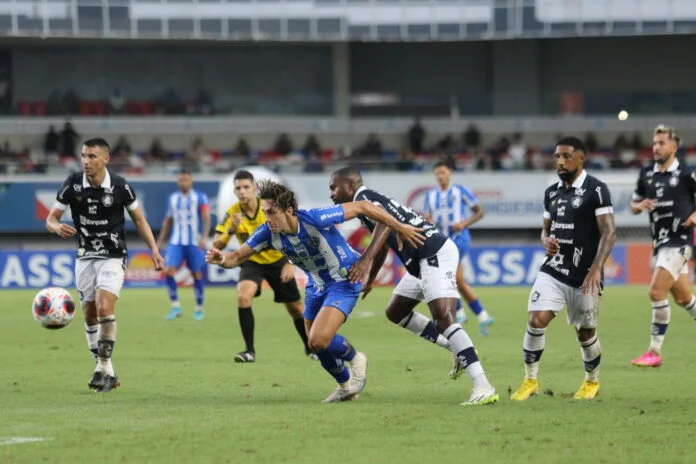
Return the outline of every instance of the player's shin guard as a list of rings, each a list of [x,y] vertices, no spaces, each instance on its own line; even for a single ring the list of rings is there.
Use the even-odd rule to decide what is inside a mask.
[[[99,325],[89,325],[85,324],[85,332],[89,350],[95,360],[98,358],[98,337]]]
[[[100,371],[110,376],[114,376],[114,371],[112,365],[111,358],[115,343],[116,337],[116,320],[113,315],[100,318],[98,318],[99,322],[98,343],[98,357],[96,370]]]
[[[525,367],[525,377],[531,379],[536,379],[538,374],[540,359],[545,348],[545,336],[546,328],[535,328],[528,324],[523,343],[523,347]]]
[[[346,338],[338,334],[336,334],[331,341],[325,351],[335,358],[348,362],[352,361],[355,356],[356,351],[350,342],[348,342]]]
[[[321,350],[316,352],[322,366],[336,381],[337,383],[342,384],[348,381],[350,377],[349,371],[342,361],[333,355],[327,350]]]
[[[472,342],[469,336],[459,324],[455,323],[449,327],[443,332],[443,336],[448,340],[450,350],[458,359],[460,364],[466,371],[473,383],[474,389],[484,388],[489,389],[493,388],[489,383]]]
[[[438,333],[436,325],[427,317],[419,313],[413,311],[400,321],[398,325],[407,329],[416,335],[441,347],[448,348],[448,341],[444,336]]]
[[[175,278],[172,276],[166,276],[165,280],[168,294],[171,302],[173,306],[178,304],[178,297],[177,284]]]
[[[670,322],[671,312],[668,300],[662,300],[660,301],[652,302],[652,318],[651,333],[650,350],[660,355],[661,350],[669,323]]]
[[[588,340],[580,343],[582,359],[583,359],[585,372],[585,380],[592,382],[599,382],[599,376],[601,357],[601,346],[596,334]]]
[[[204,302],[204,283],[203,279],[194,279],[194,291],[197,311],[198,310],[202,309]]]
[[[689,303],[684,306],[683,306],[687,311],[692,318],[696,320],[696,296],[692,295],[690,300]]]

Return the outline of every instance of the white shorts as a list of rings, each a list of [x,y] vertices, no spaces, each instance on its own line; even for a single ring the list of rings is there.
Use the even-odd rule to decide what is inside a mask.
[[[584,295],[581,289],[569,286],[542,272],[539,272],[532,288],[528,303],[528,311],[552,311],[556,314],[562,310],[567,305],[567,321],[577,329],[585,328],[590,329],[596,328],[597,324],[600,297],[596,295]]]
[[[433,257],[420,260],[421,278],[417,278],[410,274],[406,274],[395,288],[393,294],[427,303],[440,298],[459,298],[456,282],[456,272],[459,262],[459,253],[456,245],[449,238]]]
[[[109,258],[107,259],[78,259],[75,266],[76,286],[78,292],[81,305],[85,303],[95,301],[97,289],[104,290],[119,297],[124,281],[124,260],[119,258]]]
[[[675,281],[679,280],[680,274],[689,274],[688,262],[691,257],[692,251],[691,246],[684,246],[682,247],[663,247],[658,251],[657,256],[653,256],[652,261],[652,265],[653,269],[662,268],[666,270],[671,274]]]

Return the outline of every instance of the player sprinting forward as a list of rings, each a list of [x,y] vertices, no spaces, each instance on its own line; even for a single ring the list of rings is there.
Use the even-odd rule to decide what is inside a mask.
[[[152,260],[157,271],[162,269],[164,261],[158,250],[151,229],[138,204],[135,193],[124,178],[110,173],[106,168],[110,158],[110,147],[102,137],[84,141],[81,151],[83,172],[71,174],[57,193],[57,201],[46,220],[47,229],[63,238],[77,237],[77,257],[75,269],[75,277],[80,303],[84,312],[86,335],[89,349],[96,361],[96,368],[87,386],[97,392],[107,392],[121,385],[115,374],[111,359],[116,339],[116,327],[115,308],[124,280],[124,271],[127,252],[125,237],[125,227],[124,208],[128,210],[138,232],[152,252]],[[74,227],[59,221],[67,207],[71,211]]]
[[[531,290],[528,305],[529,319],[523,343],[525,378],[518,390],[511,396],[511,400],[522,401],[538,393],[539,387],[537,376],[541,357],[545,348],[545,332],[550,322],[567,305],[567,322],[575,327],[585,371],[585,378],[573,399],[593,399],[599,391],[599,373],[601,357],[601,348],[596,332],[599,302],[603,287],[603,268],[616,240],[613,210],[609,191],[606,184],[584,171],[586,150],[582,141],[575,137],[563,137],[557,143],[555,150],[557,171],[560,181],[547,188],[544,195],[544,209],[541,239],[547,254]]]
[[[246,346],[244,351],[237,353],[234,358],[237,363],[255,362],[256,356],[254,341],[255,320],[252,309],[252,300],[261,294],[263,281],[266,280],[274,293],[274,302],[284,304],[304,345],[305,354],[312,359],[318,359],[309,346],[304,324],[302,301],[295,277],[295,268],[280,251],[269,248],[252,255],[249,260],[241,264],[241,270],[237,290],[238,317],[243,338]],[[234,181],[235,194],[239,201],[228,209],[225,216],[216,229],[213,246],[221,250],[226,247],[232,235],[236,236],[239,244],[243,244],[254,232],[267,221],[258,198],[253,174],[245,169],[235,172]]]
[[[648,351],[632,361],[633,365],[644,367],[658,367],[662,364],[661,349],[670,320],[671,312],[668,297],[670,292],[676,303],[686,309],[692,318],[696,318],[696,298],[690,288],[688,262],[692,254],[693,228],[696,223],[696,204],[694,198],[696,194],[696,173],[686,166],[682,166],[676,158],[676,154],[680,141],[674,129],[660,124],[654,131],[653,140],[653,151],[654,165],[641,169],[631,204],[631,209],[634,214],[639,214],[644,211],[648,211],[653,248],[653,274],[648,295],[652,304],[652,317],[650,345]]]
[[[194,290],[196,303],[193,320],[202,320],[204,316],[204,288],[203,273],[205,265],[205,252],[211,225],[211,218],[208,198],[206,194],[193,189],[193,180],[190,172],[181,171],[178,176],[177,184],[180,191],[171,194],[168,199],[167,213],[163,222],[158,239],[158,245],[162,249],[168,236],[168,244],[166,248],[166,283],[171,305],[171,309],[165,319],[172,320],[182,315],[181,307],[178,297],[177,283],[174,276],[185,260],[194,280]]]
[[[335,203],[344,204],[353,201],[366,201],[376,204],[401,224],[410,224],[423,229],[426,238],[423,244],[398,244],[396,234],[362,214],[357,215],[363,225],[372,232],[372,239],[363,256],[350,269],[351,282],[361,282],[368,275],[364,289],[365,295],[369,292],[390,248],[395,251],[408,272],[395,288],[386,310],[387,318],[394,323],[431,342],[451,350],[454,365],[451,375],[455,379],[465,371],[473,382],[473,388],[469,400],[462,405],[480,405],[496,403],[500,398],[487,378],[471,339],[455,318],[455,308],[459,297],[455,281],[459,255],[455,244],[409,207],[402,205],[394,199],[364,186],[360,172],[353,168],[342,168],[332,174],[330,182],[330,196]],[[428,305],[434,321],[412,310],[422,301]]]
[[[367,358],[363,353],[357,352],[345,338],[337,333],[356,304],[362,285],[358,283],[351,283],[347,277],[349,269],[360,257],[349,245],[334,225],[356,217],[360,214],[385,223],[403,236],[405,240],[419,243],[423,240],[419,229],[398,222],[380,208],[368,202],[357,202],[332,207],[299,211],[294,193],[283,185],[268,180],[259,185],[259,194],[267,223],[256,229],[246,242],[237,250],[225,253],[213,248],[205,255],[208,262],[229,268],[237,266],[250,258],[253,254],[269,248],[279,250],[307,274],[308,282],[306,289],[304,317],[310,347],[318,356],[322,366],[338,383],[338,387],[323,402],[338,402],[352,399],[364,388],[366,380]]]
[[[453,170],[451,164],[445,161],[439,161],[434,167],[434,173],[438,186],[426,193],[424,207],[424,216],[427,221],[434,224],[455,243],[459,252],[459,264],[456,271],[456,282],[458,291],[466,301],[471,311],[476,315],[482,335],[487,335],[494,320],[484,308],[475,292],[467,283],[464,277],[464,270],[463,261],[468,253],[471,243],[471,238],[469,227],[483,218],[484,211],[471,191],[463,186],[452,184],[452,178]],[[459,300],[457,304],[457,321],[461,323],[466,321],[466,315]]]

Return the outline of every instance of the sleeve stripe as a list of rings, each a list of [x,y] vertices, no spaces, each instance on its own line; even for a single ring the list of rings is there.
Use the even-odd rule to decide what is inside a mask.
[[[550,219],[551,217],[551,216],[550,212],[546,211],[544,211],[543,214],[543,218],[546,219]]]
[[[640,201],[644,199],[645,198],[641,196],[636,193],[635,192],[632,196],[632,200],[635,201]]]
[[[56,201],[52,207],[61,211],[65,211],[67,209],[67,205],[60,202]]]
[[[137,199],[130,204],[126,206],[126,208],[128,211],[132,211],[137,208],[138,208],[139,205]]]
[[[607,206],[605,207],[597,208],[595,211],[595,215],[598,216],[608,214],[613,214],[613,207],[611,206]]]

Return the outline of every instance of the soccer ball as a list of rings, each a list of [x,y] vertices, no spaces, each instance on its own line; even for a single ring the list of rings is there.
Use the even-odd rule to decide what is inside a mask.
[[[59,329],[68,325],[73,319],[75,315],[75,304],[73,299],[69,292],[62,288],[54,287],[50,287],[41,290],[33,299],[32,308],[32,314],[35,320],[39,322],[44,328],[51,329]]]

